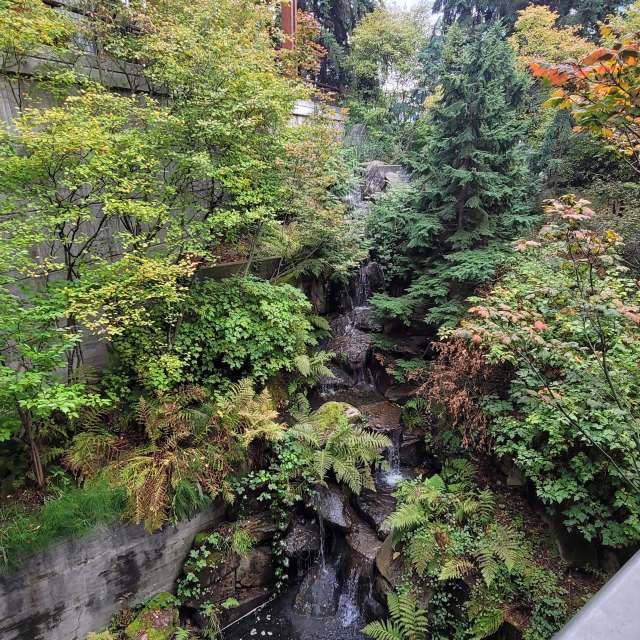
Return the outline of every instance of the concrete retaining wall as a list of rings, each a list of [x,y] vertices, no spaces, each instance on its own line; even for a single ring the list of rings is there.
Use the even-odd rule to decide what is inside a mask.
[[[218,505],[175,527],[170,526],[150,535],[139,525],[121,524],[100,528],[82,538],[65,541],[30,559],[17,571],[0,577],[0,640],[84,640],[89,632],[104,629],[115,612],[124,606],[140,603],[159,591],[172,591],[195,534],[219,523],[222,519],[224,507]]]

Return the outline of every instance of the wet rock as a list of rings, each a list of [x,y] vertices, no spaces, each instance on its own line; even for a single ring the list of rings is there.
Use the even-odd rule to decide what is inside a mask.
[[[357,382],[356,378],[342,368],[332,363],[327,366],[332,372],[334,376],[322,376],[319,381],[319,385],[323,389],[325,393],[329,393],[352,388]]]
[[[294,524],[284,540],[284,546],[285,554],[289,557],[298,557],[319,551],[320,547],[320,536],[317,522],[309,522],[301,520],[297,520]]]
[[[347,546],[349,547],[352,561],[362,566],[372,566],[383,543],[378,537],[370,525],[361,520],[354,521],[345,538]]]
[[[370,198],[383,191],[386,185],[386,170],[388,166],[386,163],[379,161],[371,161],[366,164],[362,191],[364,199]]]
[[[382,589],[384,593],[390,589],[394,589],[401,583],[404,572],[404,568],[401,556],[395,557],[395,550],[392,536],[388,535],[377,554],[375,562],[378,571],[384,582],[387,586],[386,590]]]
[[[171,594],[163,592],[155,596],[126,628],[125,633],[126,637],[131,640],[168,640],[172,638],[179,621],[178,611],[174,603],[175,602]]]
[[[273,539],[273,537],[278,528],[278,526],[269,514],[265,513],[261,513],[242,520],[238,522],[238,526],[249,531],[257,544]]]
[[[333,320],[331,324],[333,337],[328,341],[327,350],[336,354],[337,359],[345,364],[351,372],[356,372],[361,371],[365,368],[370,350],[372,341],[372,337],[352,324],[351,318],[348,314],[347,316],[340,316]]]
[[[376,318],[372,307],[363,305],[354,308],[350,313],[350,318],[353,325],[358,329],[367,332],[378,332],[382,331],[382,323]]]
[[[410,432],[404,431],[399,450],[399,456],[400,464],[409,467],[417,467],[424,463],[426,456],[426,451],[424,439],[424,435],[419,432]]]
[[[390,492],[379,490],[376,492],[364,489],[359,496],[354,497],[354,503],[358,511],[376,531],[380,539],[384,539],[388,533],[383,526],[384,521],[394,510],[396,501]]]
[[[259,546],[251,550],[247,556],[241,558],[236,573],[236,586],[239,588],[250,588],[267,586],[273,582],[274,574],[273,559],[270,547],[266,546]]]
[[[380,161],[373,161],[366,164],[363,188],[363,198],[368,199],[375,198],[375,196],[391,187],[408,182],[408,176],[402,165],[389,165]]]
[[[404,384],[392,385],[385,391],[384,395],[387,400],[394,403],[403,404],[407,402],[415,396],[420,385],[410,383],[402,383]]]
[[[360,407],[363,415],[367,418],[369,426],[380,431],[392,431],[398,429],[400,425],[401,410],[399,406],[387,401],[382,401],[364,405]]]
[[[314,505],[318,514],[328,523],[340,528],[345,529],[349,527],[350,523],[347,518],[347,498],[342,489],[335,485],[330,484],[326,486],[318,485],[316,489],[316,495],[314,499]]]
[[[367,125],[363,123],[355,123],[346,134],[344,140],[344,146],[361,147],[367,139]]]
[[[339,594],[338,583],[335,567],[331,566],[324,567],[318,564],[309,571],[302,582],[294,600],[294,609],[301,614],[318,618],[331,617],[335,616],[337,611]]]

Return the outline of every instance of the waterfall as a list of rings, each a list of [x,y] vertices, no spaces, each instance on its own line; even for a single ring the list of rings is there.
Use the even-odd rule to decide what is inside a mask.
[[[360,576],[360,571],[356,568],[352,568],[351,572],[342,588],[339,598],[338,604],[337,617],[341,624],[345,627],[351,626],[360,620],[360,611],[358,595]]]
[[[400,464],[400,450],[402,435],[401,430],[396,430],[390,434],[392,442],[391,446],[387,449],[385,453],[388,464],[388,470],[384,472],[381,476],[382,481],[388,486],[396,486],[400,481],[404,479]]]
[[[326,570],[325,549],[325,531],[324,520],[320,512],[318,510],[317,517],[318,515],[319,535],[319,562],[322,570]]]

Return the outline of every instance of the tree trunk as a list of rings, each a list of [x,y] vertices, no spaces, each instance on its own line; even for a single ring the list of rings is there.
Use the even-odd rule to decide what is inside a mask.
[[[36,483],[39,489],[43,489],[45,485],[45,478],[43,465],[38,445],[33,433],[33,427],[31,417],[28,411],[20,410],[20,418],[24,428],[26,440],[29,446],[32,465]]]

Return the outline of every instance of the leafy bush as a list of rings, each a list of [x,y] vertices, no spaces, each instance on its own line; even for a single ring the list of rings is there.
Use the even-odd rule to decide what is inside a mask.
[[[398,505],[385,523],[402,547],[403,554],[415,575],[433,588],[455,590],[457,580],[469,585],[468,594],[462,596],[467,615],[455,620],[456,633],[479,640],[495,633],[505,620],[507,605],[525,614],[527,621],[523,637],[529,640],[545,640],[563,624],[565,614],[562,593],[552,574],[534,563],[521,534],[497,518],[494,494],[488,489],[479,489],[473,481],[475,470],[466,460],[458,459],[444,466],[441,474],[402,483],[398,491]]]
[[[519,259],[486,297],[476,298],[470,316],[454,334],[467,342],[470,349],[480,349],[488,365],[512,371],[503,397],[494,394],[481,401],[480,407],[489,418],[494,451],[511,457],[524,476],[533,482],[538,496],[552,513],[561,513],[565,526],[579,531],[587,540],[598,540],[611,547],[625,546],[640,539],[639,463],[640,421],[640,378],[636,364],[640,355],[638,324],[640,320],[640,293],[616,255],[621,239],[612,230],[599,233],[582,228],[592,214],[586,203],[569,196],[548,205],[549,222],[534,239],[521,242]]]
[[[42,550],[51,544],[70,536],[79,536],[89,531],[98,524],[107,523],[120,519],[125,509],[126,497],[122,490],[109,484],[105,479],[100,479],[81,488],[73,488],[46,500],[42,507],[30,513],[20,508],[6,508],[0,511],[0,566],[12,568],[18,565],[23,558]]]
[[[312,324],[309,318],[311,307],[303,293],[290,285],[276,285],[250,277],[239,277],[221,281],[202,281],[193,286],[175,337],[175,351],[184,364],[185,378],[192,382],[204,382],[208,384],[219,384],[228,378],[251,377],[258,383],[263,383],[280,372],[294,370],[296,357],[306,355],[307,348],[315,343]]]

